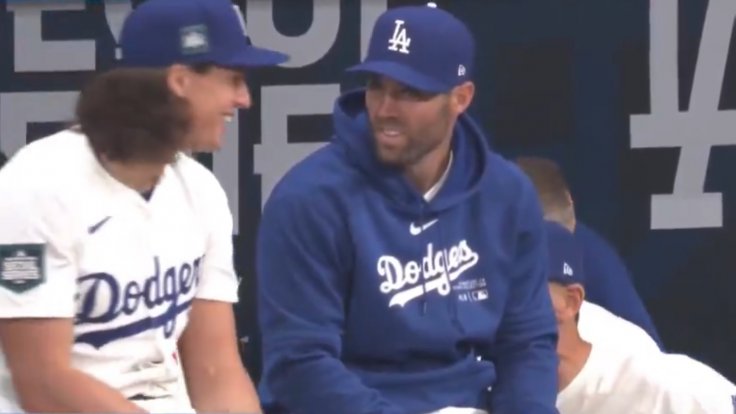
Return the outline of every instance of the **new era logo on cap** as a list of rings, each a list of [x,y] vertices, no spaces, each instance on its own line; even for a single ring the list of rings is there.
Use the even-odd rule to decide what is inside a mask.
[[[563,285],[578,284],[584,284],[584,278],[585,274],[582,262],[582,253],[572,232],[558,223],[545,220],[544,225],[546,234],[548,270],[548,281],[555,282]]]
[[[182,54],[187,55],[205,53],[209,50],[209,41],[207,27],[203,25],[193,25],[181,28],[180,32],[181,34],[181,50]]]

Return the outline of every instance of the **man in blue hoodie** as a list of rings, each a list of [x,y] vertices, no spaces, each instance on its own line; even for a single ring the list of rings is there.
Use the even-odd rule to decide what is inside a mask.
[[[559,166],[553,160],[541,157],[525,156],[516,159],[517,164],[531,179],[539,195],[545,218],[560,223],[573,233],[583,249],[583,267],[587,276],[586,287],[586,299],[637,325],[647,332],[662,349],[663,347],[656,328],[633,283],[632,278],[624,262],[612,246],[600,235],[576,219],[574,204],[569,186]]]
[[[429,5],[390,9],[378,18],[373,31],[366,60],[351,70],[369,74],[368,87],[344,94],[335,102],[333,141],[295,166],[277,185],[264,209],[257,244],[258,300],[264,371],[259,389],[266,412],[317,414],[420,414],[433,413],[554,414],[557,389],[556,324],[547,287],[546,250],[541,210],[532,184],[516,166],[491,152],[481,131],[465,112],[473,97],[474,39],[464,24],[446,12]]]

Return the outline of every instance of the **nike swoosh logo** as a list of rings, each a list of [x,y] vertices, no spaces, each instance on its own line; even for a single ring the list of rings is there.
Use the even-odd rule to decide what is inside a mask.
[[[105,217],[105,218],[93,225],[88,228],[88,234],[92,234],[98,231],[100,227],[106,223],[111,217],[112,216],[110,216]]]
[[[439,220],[437,218],[426,223],[421,226],[417,226],[416,224],[412,222],[409,229],[410,233],[415,236],[420,234],[424,231],[425,231]]]

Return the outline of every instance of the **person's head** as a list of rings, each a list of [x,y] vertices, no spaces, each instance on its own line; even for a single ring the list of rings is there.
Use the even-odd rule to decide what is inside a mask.
[[[558,164],[551,160],[546,158],[530,156],[516,158],[516,163],[530,179],[536,189],[543,211],[545,219],[557,222],[566,227],[569,231],[574,232],[576,223],[574,204],[568,184]]]
[[[560,332],[561,337],[572,328],[576,328],[579,311],[585,297],[584,280],[584,270],[582,264],[582,253],[574,236],[570,231],[557,222],[545,220],[544,224],[546,232],[548,259],[548,284],[553,306]]]
[[[116,68],[93,79],[78,103],[78,115],[80,127],[87,135],[99,134],[100,149],[126,146],[136,147],[130,141],[140,141],[141,149],[132,151],[132,158],[139,159],[149,152],[154,153],[147,158],[159,159],[158,150],[212,151],[220,148],[226,122],[236,115],[237,109],[250,107],[251,99],[245,80],[245,68],[277,65],[288,59],[287,55],[253,46],[246,32],[244,22],[238,8],[228,0],[148,0],[137,7],[126,17],[120,37],[122,57]],[[92,119],[97,117],[115,120],[108,128]],[[127,130],[130,136],[115,132],[112,128]],[[106,155],[117,159],[123,154],[114,152]],[[92,103],[105,103],[107,107],[97,107]],[[151,144],[151,151],[146,152],[145,143]],[[170,125],[158,126],[169,121]]]
[[[367,74],[369,78],[365,96],[366,106],[374,137],[378,158],[384,163],[401,168],[412,166],[423,160],[430,153],[449,151],[451,136],[456,120],[470,106],[474,93],[474,85],[471,79],[474,61],[475,48],[473,36],[464,24],[451,14],[432,5],[390,8],[378,18],[373,29],[367,55],[363,62],[347,70]]]

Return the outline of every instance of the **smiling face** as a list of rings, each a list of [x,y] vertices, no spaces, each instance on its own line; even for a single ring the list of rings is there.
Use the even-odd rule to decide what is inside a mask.
[[[190,136],[188,140],[189,150],[196,152],[210,152],[220,149],[225,129],[225,123],[231,121],[239,108],[249,108],[251,104],[251,98],[245,79],[244,73],[240,70],[212,66],[202,69],[195,69],[184,66],[176,65],[170,70],[169,83],[173,91],[188,102],[192,121]]]
[[[456,116],[452,111],[449,94],[428,94],[409,87],[386,77],[375,75],[368,82],[365,101],[374,137],[377,156],[384,163],[398,167],[407,167],[417,163],[431,153],[437,150],[450,134]]]

